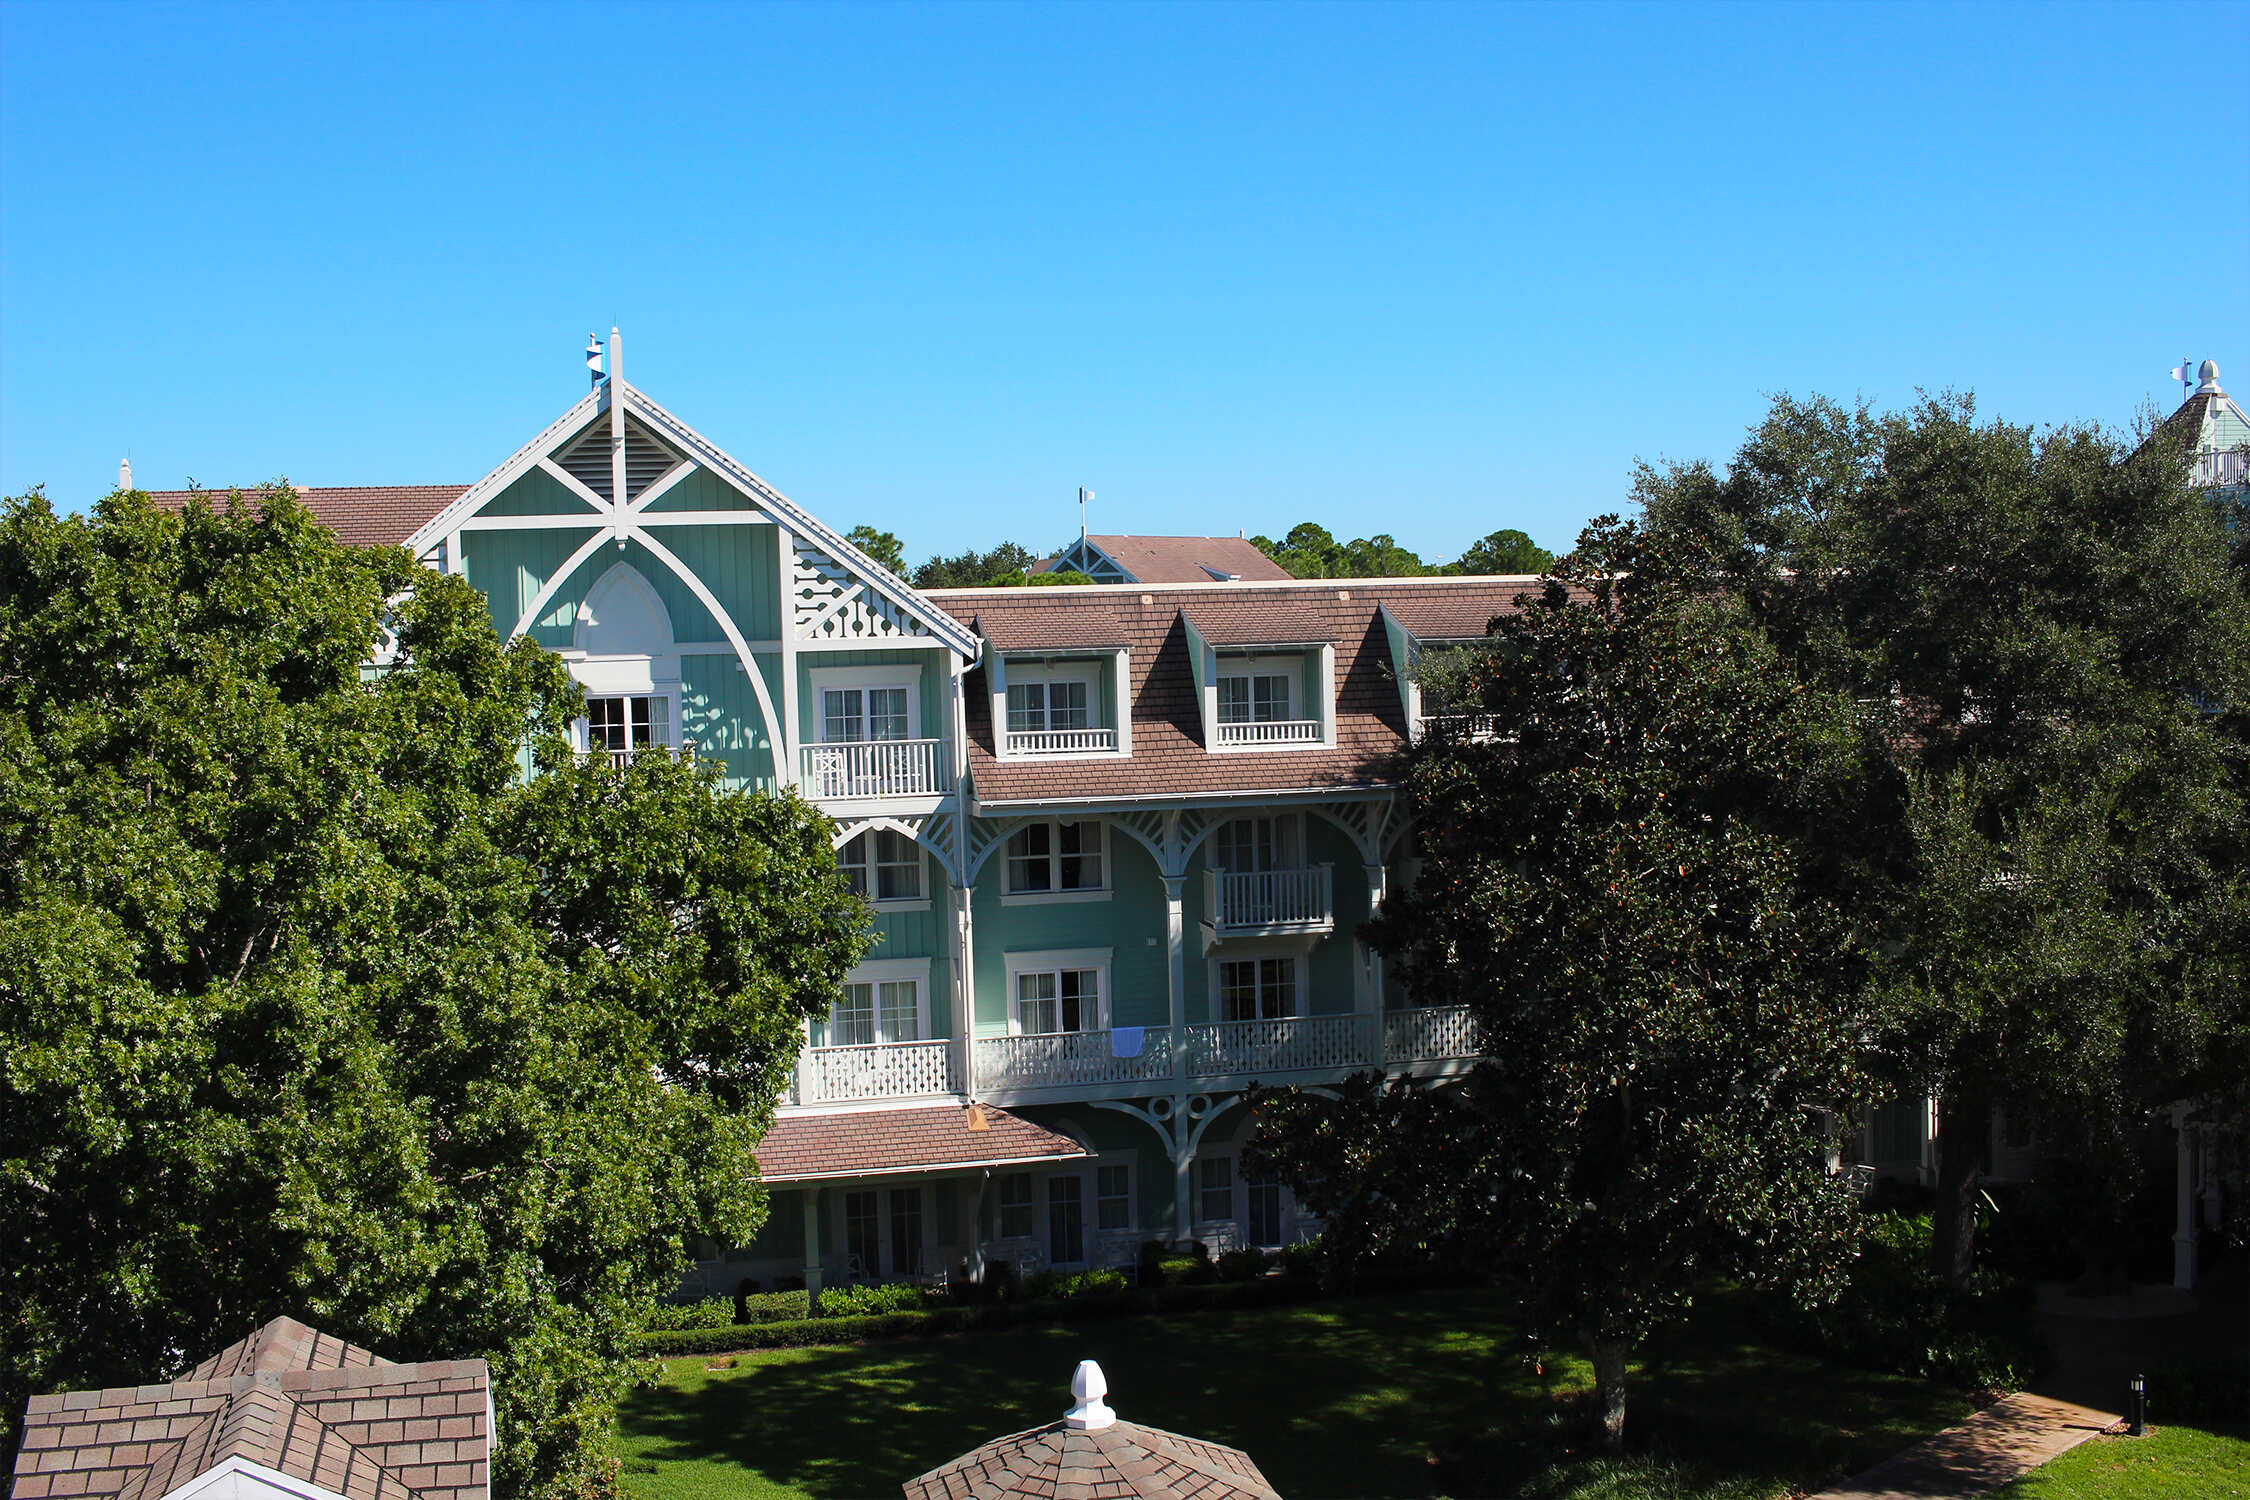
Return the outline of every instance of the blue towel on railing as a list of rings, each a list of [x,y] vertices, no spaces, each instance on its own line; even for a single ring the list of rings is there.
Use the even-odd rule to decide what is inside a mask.
[[[1125,1059],[1139,1057],[1143,1051],[1145,1028],[1139,1026],[1111,1028],[1110,1033],[1110,1045],[1113,1058]]]

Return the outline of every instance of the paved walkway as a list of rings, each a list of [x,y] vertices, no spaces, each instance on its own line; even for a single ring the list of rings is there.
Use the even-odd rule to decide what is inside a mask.
[[[1843,1484],[1810,1500],[1966,1500],[2009,1482],[2117,1422],[2115,1414],[2029,1393],[2017,1393]]]

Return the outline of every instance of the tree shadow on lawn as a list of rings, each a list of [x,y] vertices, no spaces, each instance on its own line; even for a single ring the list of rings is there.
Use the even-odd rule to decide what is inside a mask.
[[[900,1483],[993,1438],[1059,1418],[1077,1359],[1100,1360],[1123,1418],[1236,1446],[1249,1453],[1283,1496],[1575,1495],[1756,1496],[1853,1472],[1957,1418],[1967,1401],[1939,1388],[1743,1344],[1718,1308],[1657,1345],[1636,1374],[1628,1425],[1637,1459],[1606,1460],[1587,1447],[1571,1403],[1588,1378],[1581,1362],[1550,1358],[1545,1381],[1527,1367],[1505,1292],[1479,1290],[1329,1301],[1289,1308],[1177,1315],[865,1347],[792,1350],[747,1357],[736,1371],[705,1373],[694,1360],[669,1366],[665,1385],[630,1398],[620,1424],[629,1488],[645,1500],[688,1500],[774,1491],[828,1498],[896,1494]]]

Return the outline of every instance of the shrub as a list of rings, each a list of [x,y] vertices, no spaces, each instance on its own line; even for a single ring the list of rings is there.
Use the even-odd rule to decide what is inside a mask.
[[[1225,1252],[1218,1257],[1216,1269],[1219,1280],[1231,1282],[1251,1280],[1263,1275],[1271,1264],[1265,1253],[1254,1248],[1245,1247]]]
[[[1000,1303],[1014,1300],[1018,1291],[1015,1267],[1010,1261],[989,1262],[985,1268],[982,1284],[985,1290],[985,1301],[992,1303]]]
[[[1020,1283],[1020,1299],[1027,1302],[1039,1302],[1051,1300],[1057,1297],[1063,1279],[1060,1273],[1050,1270],[1039,1270],[1026,1275]]]
[[[668,1331],[721,1328],[730,1326],[735,1322],[733,1298],[711,1297],[692,1302],[660,1305],[649,1316],[643,1327],[651,1331]]]
[[[919,1287],[904,1282],[878,1285],[858,1285],[823,1289],[819,1297],[820,1316],[827,1318],[859,1317],[920,1311],[926,1301]]]
[[[1143,1287],[1151,1287],[1161,1284],[1162,1278],[1161,1265],[1171,1253],[1163,1240],[1151,1239],[1142,1243],[1139,1249],[1137,1269],[1137,1284]]]
[[[801,1287],[793,1290],[745,1294],[737,1300],[742,1304],[740,1321],[744,1323],[759,1323],[806,1318],[811,1315],[808,1292]]]
[[[1294,1277],[1318,1277],[1323,1269],[1323,1259],[1320,1241],[1315,1239],[1287,1246],[1281,1250],[1279,1258],[1283,1274]]]
[[[1130,1289],[1129,1281],[1123,1272],[1112,1268],[1094,1268],[1063,1279],[1058,1292],[1064,1299],[1075,1300],[1121,1295]]]
[[[1193,1255],[1169,1254],[1156,1262],[1157,1275],[1155,1285],[1163,1287],[1176,1287],[1204,1282],[1209,1279],[1210,1269],[1209,1263]]]
[[[2232,1431],[2250,1427],[2250,1349],[2239,1349],[2160,1366],[2148,1378],[2148,1406],[2151,1419],[2160,1423],[2191,1424]]]
[[[1849,1286],[1835,1303],[1809,1310],[1774,1297],[1759,1303],[1761,1321],[1782,1340],[1857,1366],[1935,1379],[1967,1389],[2016,1389],[2033,1377],[2044,1362],[2047,1348],[2035,1321],[2032,1285],[1985,1275],[1967,1292],[1955,1290],[1928,1269],[1930,1230],[1928,1218],[1878,1212],[1866,1216],[1860,1252]]]

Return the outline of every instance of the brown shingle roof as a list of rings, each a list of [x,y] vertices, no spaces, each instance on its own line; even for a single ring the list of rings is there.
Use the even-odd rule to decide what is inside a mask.
[[[1426,641],[1464,640],[1484,637],[1494,616],[1514,612],[1513,599],[1518,594],[1540,595],[1543,585],[1538,577],[1479,579],[1475,582],[1502,585],[1489,592],[1468,593],[1442,589],[1400,592],[1385,596],[1381,602],[1391,615],[1416,638]]]
[[[1135,582],[1151,585],[1212,582],[1231,574],[1242,580],[1288,581],[1292,576],[1244,538],[1111,535],[1091,535],[1087,539],[1134,578]],[[1051,571],[1056,559],[1048,558],[1035,565],[1034,572]]]
[[[901,1485],[907,1500],[1280,1500],[1250,1457],[1236,1449],[1124,1421],[1097,1430],[1076,1432],[1061,1422],[1000,1438]]]
[[[1076,629],[1079,612],[1099,612],[1123,626],[1132,652],[1132,754],[1122,759],[998,760],[994,753],[989,697],[980,671],[966,701],[971,770],[979,802],[989,805],[1091,803],[1146,795],[1185,798],[1259,792],[1335,791],[1388,785],[1392,760],[1407,745],[1407,728],[1389,640],[1375,607],[1410,600],[1425,619],[1479,619],[1510,613],[1528,584],[1520,578],[1437,580],[1335,580],[1144,589],[1134,585],[1028,590],[958,590],[932,596],[939,605],[965,622],[995,608],[1037,612],[1039,618],[1013,626],[1015,639],[1035,648],[1043,618],[1058,635]],[[1213,753],[1204,748],[1182,609],[1199,621],[1218,603],[1300,620],[1284,635],[1335,642],[1337,744],[1334,749]]]
[[[1076,1142],[987,1104],[978,1106],[986,1127],[974,1130],[969,1106],[937,1106],[783,1115],[767,1132],[755,1151],[761,1175],[768,1183],[939,1170],[1083,1157],[1087,1154]]]
[[[1185,615],[1209,645],[1222,646],[1334,643],[1340,636],[1336,619],[1262,592],[1238,597],[1198,598],[1184,602]]]
[[[415,531],[467,491],[467,485],[300,488],[296,496],[346,544],[390,547],[405,542]],[[181,509],[197,494],[216,506],[224,506],[227,490],[194,490],[147,491],[150,499],[165,509]],[[254,498],[256,490],[244,490],[245,495]]]
[[[1034,605],[1021,608],[995,607],[980,610],[972,622],[978,633],[1001,651],[1032,649],[1114,649],[1130,645],[1130,633],[1115,614],[1090,601],[1088,606],[1059,612],[1040,609]],[[932,596],[943,608],[946,593],[942,590]]]
[[[11,1493],[20,1500],[84,1497],[154,1500],[233,1458],[275,1470],[352,1500],[487,1500],[489,1375],[482,1359],[396,1364],[283,1317],[171,1383],[33,1396],[27,1407]]]

